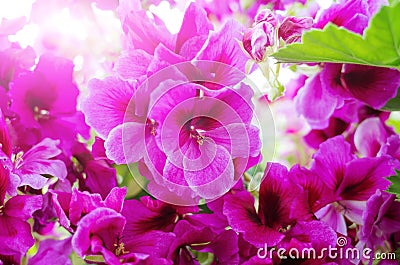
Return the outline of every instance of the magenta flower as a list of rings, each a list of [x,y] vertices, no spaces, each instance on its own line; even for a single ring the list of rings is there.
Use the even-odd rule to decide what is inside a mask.
[[[110,250],[116,249],[117,238],[121,235],[126,221],[122,215],[114,210],[108,208],[100,207],[95,209],[81,219],[78,224],[77,230],[72,239],[72,245],[74,250],[79,256],[83,257],[87,255],[105,252],[107,249]]]
[[[34,72],[26,72],[15,79],[10,88],[10,95],[13,101],[11,106],[11,110],[17,113],[23,126],[29,128],[33,128],[39,131],[43,138],[48,137],[55,139],[61,139],[63,144],[71,145],[78,133],[87,138],[89,135],[88,127],[84,122],[82,113],[76,110],[77,98],[79,91],[72,79],[73,63],[65,59],[48,54],[40,57],[39,63],[36,67]]]
[[[321,144],[319,150],[314,156],[314,161],[310,170],[317,174],[324,183],[335,195],[335,202],[327,205],[314,213],[319,219],[324,221],[337,231],[347,236],[347,227],[345,221],[345,216],[352,221],[358,224],[362,224],[362,212],[364,211],[366,201],[378,190],[386,190],[390,184],[386,178],[394,173],[394,162],[390,157],[385,156],[374,158],[356,158],[351,155],[349,144],[345,142],[342,136],[336,136]]]
[[[243,233],[243,238],[250,243],[257,247],[264,247],[265,242],[269,246],[275,246],[285,238],[285,231],[297,221],[304,220],[309,220],[311,217],[307,208],[306,195],[298,185],[292,183],[289,179],[287,170],[284,166],[277,164],[270,164],[265,173],[265,175],[260,187],[258,212],[254,207],[254,197],[249,193],[245,191],[224,197],[225,202],[223,212],[227,216],[229,224],[236,232]]]
[[[341,26],[354,32],[362,35],[363,31],[368,26],[369,19],[372,14],[368,11],[369,7],[369,2],[375,2],[373,1],[353,0],[355,1],[344,1],[339,3],[335,3],[331,5],[328,9],[324,10],[317,15],[317,21],[313,27],[320,28],[324,28],[324,26],[330,22],[338,26]]]
[[[388,69],[377,67],[346,64],[326,64],[321,74],[322,85],[333,95],[341,97],[343,99],[356,99],[376,109],[378,109],[384,106],[388,100],[396,96],[398,87],[400,86],[400,71],[393,69]]]
[[[140,198],[140,201],[134,200],[125,200],[123,209],[121,213],[127,219],[126,228],[131,232],[132,236],[136,234],[138,235],[157,230],[165,232],[172,232],[178,221],[186,218],[186,215],[191,215],[188,213],[194,213],[199,211],[197,207],[185,207],[168,204],[158,200],[154,200],[146,196]]]
[[[98,193],[105,199],[112,189],[117,186],[117,181],[116,170],[108,164],[108,162],[104,159],[94,159],[93,155],[83,144],[79,143],[74,143],[71,151],[73,156],[79,164],[78,169],[74,172],[69,174],[75,174],[79,181],[79,186],[82,191],[86,190],[94,193]],[[71,165],[71,167],[76,167],[76,165]]]
[[[29,259],[29,264],[59,264],[72,265],[71,261],[69,257],[72,254],[71,237],[67,238],[62,240],[46,239],[41,241],[39,247],[37,254],[33,257]]]
[[[134,114],[134,110],[130,111],[127,111],[128,105],[134,94],[135,88],[127,82],[123,81],[116,77],[110,77],[103,80],[93,79],[89,81],[89,96],[81,104],[82,111],[84,112],[86,121],[97,133],[102,139],[106,139],[108,136],[111,130],[124,122],[124,117],[125,113]],[[135,115],[132,115],[132,120],[135,120]],[[125,118],[130,121],[129,117]]]
[[[384,106],[388,100],[396,96],[397,90],[400,85],[400,71],[395,70],[369,66],[343,64],[331,64],[327,63],[321,72],[307,80],[305,85],[297,94],[295,101],[297,111],[305,117],[313,129],[324,129],[328,127],[329,119],[337,109],[340,109],[345,103],[349,105],[349,101],[359,101],[370,106],[376,110]]]
[[[267,5],[270,8],[274,10],[284,10],[286,5],[287,6],[290,5],[296,2],[298,2],[303,4],[307,1],[303,0],[256,0],[249,9],[248,12],[249,14],[253,14],[261,7],[259,6],[263,6]]]
[[[194,258],[193,254],[190,249],[200,252],[210,252],[214,254],[214,260],[218,261],[221,264],[237,264],[239,260],[237,241],[238,241],[238,237],[234,231],[230,230],[225,231],[218,235],[214,234],[208,227],[196,227],[185,221],[180,221],[175,227],[174,232],[176,238],[169,249],[168,258],[174,262],[174,264],[188,264],[186,265],[199,264]]]
[[[233,159],[240,158],[256,157],[259,155],[260,143],[258,137],[258,129],[250,124],[252,116],[252,107],[249,102],[252,93],[247,85],[242,85],[237,91],[227,90],[220,93],[214,97],[210,97],[206,91],[204,97],[199,100],[197,96],[199,87],[195,85],[178,86],[169,90],[158,99],[149,113],[149,119],[157,121],[158,127],[157,132],[154,136],[158,149],[168,158],[162,162],[158,156],[152,155],[155,149],[147,149],[150,161],[146,163],[147,167],[152,171],[155,181],[167,187],[176,193],[191,189],[195,195],[210,199],[222,194],[231,188],[236,181]]]
[[[35,189],[41,189],[48,183],[49,179],[42,175],[50,175],[63,180],[67,175],[65,164],[60,160],[56,159],[52,159],[59,155],[61,151],[57,146],[60,142],[46,138],[21,156],[17,156],[14,165],[13,173],[19,176],[21,181],[19,186],[27,185]]]
[[[28,46],[27,48],[23,49],[16,44],[12,44],[11,46],[3,50],[0,48],[0,90],[2,90],[1,87],[8,91],[10,82],[11,82],[21,73],[25,71],[34,65],[35,61],[36,54],[32,48]]]
[[[11,157],[12,153],[12,145],[10,136],[7,125],[1,110],[0,111],[0,149],[6,156]]]
[[[307,79],[304,86],[298,92],[295,98],[295,105],[297,113],[304,116],[307,121],[313,129],[325,129],[329,124],[329,119],[332,115],[337,107],[342,105],[343,101],[340,97],[336,97],[329,92],[325,87],[320,72],[314,76]]]
[[[258,129],[250,124],[252,117],[251,89],[243,84],[236,90],[221,89],[212,91],[198,85],[189,83],[183,86],[181,82],[168,80],[149,94],[145,91],[140,90],[136,91],[127,83],[116,78],[109,78],[104,81],[93,80],[90,86],[92,91],[88,99],[82,104],[82,108],[86,115],[88,123],[92,125],[105,140],[105,147],[107,156],[118,164],[136,162],[143,159],[151,178],[159,185],[166,187],[177,194],[185,191],[185,197],[201,196],[211,199],[216,195],[228,190],[247,167],[253,164],[239,162],[240,159],[258,158],[259,154],[260,144],[258,136]],[[197,101],[198,93],[204,93],[204,100]],[[147,116],[137,116],[138,108]],[[211,178],[209,172],[216,172],[216,176]],[[151,103],[146,103],[146,93]],[[239,159],[235,165],[233,159]],[[156,187],[160,195],[161,190]],[[208,191],[211,186],[213,191]],[[181,149],[183,156],[179,154]],[[197,159],[195,163],[191,161]],[[215,180],[214,184],[209,184]]]
[[[134,10],[131,15],[121,18],[127,39],[127,49],[123,51],[115,67],[115,71],[124,79],[131,80],[135,80],[144,75],[150,75],[169,65],[191,60],[196,56],[206,41],[210,30],[214,28],[208,20],[206,13],[197,3],[191,3],[185,11],[182,25],[179,32],[175,35],[171,34],[165,27],[164,23],[154,15],[155,19],[150,19],[144,10]]]
[[[368,200],[366,209],[363,215],[364,224],[359,231],[360,242],[372,249],[379,247],[383,247],[385,245],[385,241],[390,243],[391,239],[390,238],[392,234],[400,232],[400,203],[395,200],[395,195],[378,190]],[[396,248],[393,244],[389,251]]]
[[[257,24],[252,28],[246,30],[243,36],[243,46],[252,59],[259,62],[264,60],[264,56],[266,52],[266,48],[274,45],[275,41],[275,29],[273,25],[267,22],[263,22],[258,24]]]
[[[75,189],[72,190],[72,194],[65,192],[51,190],[52,203],[60,223],[64,228],[71,232],[73,232],[80,220],[89,213],[100,207],[110,209],[118,213],[120,213],[122,209],[124,200],[126,193],[126,187],[122,188],[114,187],[103,201],[102,197],[97,193],[91,194],[87,191],[81,192]]]
[[[122,205],[118,202],[117,205],[107,203],[107,198],[105,204],[100,206],[96,203],[89,207],[97,205],[95,208],[87,209],[88,213],[79,220],[76,231],[72,239],[72,246],[78,255],[82,257],[93,255],[102,255],[108,264],[125,264],[125,262],[131,262],[136,264],[140,261],[145,261],[149,264],[170,264],[167,260],[168,247],[175,238],[174,234],[153,230],[151,229],[142,234],[135,233],[127,223],[128,219],[120,213]],[[110,208],[106,205],[114,206]]]
[[[77,224],[81,218],[95,209],[101,207],[105,207],[113,210],[119,213],[122,211],[123,204],[124,198],[126,194],[126,187],[122,188],[114,187],[110,192],[107,197],[103,200],[100,195],[96,193],[92,194],[85,192],[81,192],[75,189],[73,191],[69,205],[68,214],[69,212],[69,218],[72,224]]]
[[[309,132],[304,138],[305,142],[310,146],[313,148],[318,149],[319,145],[329,139],[335,136],[340,135],[344,132],[349,128],[350,124],[346,122],[339,118],[334,117],[330,117],[328,127],[324,129],[314,129]]]
[[[35,242],[32,236],[31,228],[27,220],[32,217],[33,212],[41,208],[42,202],[42,196],[18,195],[11,198],[0,206],[0,231],[1,229],[0,238],[2,244],[0,244],[0,255],[25,255],[28,250]]]
[[[389,137],[394,132],[390,132],[388,127],[377,117],[369,118],[361,122],[358,127],[354,135],[354,144],[358,152],[364,156],[370,157],[374,157],[379,154],[381,149],[386,143]],[[392,136],[396,137],[395,135]]]
[[[302,222],[304,221],[299,222],[291,229],[287,232],[284,240],[280,242],[278,246],[287,250],[286,256],[291,249],[296,249],[301,253],[304,249],[308,249],[312,248],[318,253],[324,254],[323,258],[314,259],[310,259],[304,262],[309,262],[314,261],[318,264],[320,260],[328,259],[330,258],[327,253],[321,252],[328,247],[335,247],[337,242],[337,233],[327,224],[322,221],[318,221],[314,220],[315,221]],[[291,260],[289,257],[289,261],[294,262],[295,259]]]

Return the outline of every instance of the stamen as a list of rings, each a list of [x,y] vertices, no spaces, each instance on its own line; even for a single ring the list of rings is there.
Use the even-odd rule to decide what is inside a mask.
[[[204,138],[203,134],[202,136],[200,132],[201,131],[203,130],[197,130],[193,125],[191,126],[190,127],[190,138],[196,138],[196,141],[199,145],[203,145],[204,143],[205,136]]]
[[[49,119],[50,117],[50,113],[49,111],[45,109],[41,109],[37,106],[35,106],[33,110],[34,110],[34,116],[35,120],[45,119]]]
[[[120,256],[122,254],[126,254],[130,252],[128,251],[126,251],[124,245],[124,244],[125,243],[121,242],[122,236],[121,237],[119,233],[118,233],[116,237],[117,237],[116,239],[116,243],[113,244],[115,248],[114,252],[116,256]]]
[[[25,152],[22,151],[18,152],[15,156],[14,164],[16,168],[17,168],[20,163],[23,162],[23,158],[22,157],[24,153]]]
[[[150,127],[151,130],[150,133],[151,134],[154,136],[158,135],[157,134],[157,130],[158,124],[154,119],[148,118],[146,122],[146,126]]]

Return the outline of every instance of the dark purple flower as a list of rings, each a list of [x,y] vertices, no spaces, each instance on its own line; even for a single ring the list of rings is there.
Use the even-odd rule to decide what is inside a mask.
[[[322,253],[323,249],[327,249],[329,247],[335,247],[337,242],[337,233],[327,224],[321,221],[313,221],[303,222],[299,222],[291,229],[286,233],[286,237],[283,241],[279,243],[278,247],[282,247],[288,251],[293,248],[299,251],[300,253],[306,248],[310,249],[310,248],[314,249],[318,253]],[[326,256],[321,259],[329,257],[326,252],[325,255]]]
[[[265,175],[260,187],[258,212],[254,207],[254,197],[248,192],[239,192],[233,195],[225,196],[225,202],[223,211],[226,216],[231,227],[237,232],[242,233],[245,240],[257,247],[263,247],[265,243],[269,246],[276,246],[285,236],[285,231],[298,220],[307,220],[311,217],[307,206],[305,194],[297,184],[291,182],[288,177],[288,172],[286,168],[278,164],[269,164],[265,173]]]
[[[345,216],[352,221],[358,224],[362,224],[362,212],[364,211],[366,201],[378,190],[386,190],[390,184],[386,178],[394,173],[394,162],[390,157],[385,156],[374,158],[356,158],[351,155],[349,144],[345,142],[343,136],[336,136],[321,144],[319,150],[314,156],[314,160],[311,169],[335,195],[335,202],[329,204],[317,211],[315,215],[320,219],[331,225],[337,231],[347,236],[347,226],[344,218]]]
[[[344,99],[351,99],[355,98],[376,109],[378,109],[384,106],[388,100],[396,96],[400,83],[400,71],[393,69],[387,69],[378,67],[358,65],[348,64],[325,64],[321,75],[322,85],[331,93]]]
[[[103,207],[99,207],[83,217],[79,222],[76,232],[72,239],[72,245],[77,254],[82,257],[102,254],[107,264],[115,265],[120,264],[125,264],[125,262],[131,262],[131,264],[137,264],[142,261],[140,264],[170,264],[166,259],[168,251],[168,247],[176,237],[171,233],[166,233],[158,231],[153,231],[140,235],[132,235],[130,229],[125,227],[126,219],[123,215],[112,209]]]

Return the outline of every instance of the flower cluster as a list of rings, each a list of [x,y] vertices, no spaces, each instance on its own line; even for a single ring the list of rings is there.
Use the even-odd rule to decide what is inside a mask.
[[[372,264],[375,253],[387,254],[386,259],[375,260],[374,264],[398,264],[393,255],[400,244],[400,202],[390,187],[392,178],[399,177],[400,163],[400,124],[395,111],[386,111],[400,89],[400,71],[388,67],[342,62],[305,62],[299,65],[278,63],[270,56],[280,49],[301,44],[307,31],[321,31],[332,25],[357,37],[363,36],[376,13],[388,2],[377,0],[346,0],[321,8],[316,1],[251,1],[252,5],[243,5],[242,1],[165,1],[113,0],[59,1],[37,0],[32,6],[29,18],[1,19],[0,27],[0,264],[143,264],[272,264]],[[107,31],[97,19],[100,13],[111,15],[110,24],[119,23],[120,39],[104,35],[104,42],[118,44],[108,48],[96,33],[97,39],[76,37],[69,39],[60,32],[45,32],[43,11],[48,9],[52,11],[93,18],[85,32],[93,32],[93,27]],[[168,6],[163,12],[174,10],[182,13],[182,21],[175,33],[156,10]],[[40,27],[39,43],[24,46],[18,35],[35,25]],[[252,76],[258,76],[265,87],[254,85]],[[292,255],[315,250],[315,256]],[[325,249],[337,249],[343,255],[333,255]],[[87,47],[69,47],[66,43],[82,44]],[[369,249],[371,256],[360,255]],[[275,122],[269,119],[272,110]]]

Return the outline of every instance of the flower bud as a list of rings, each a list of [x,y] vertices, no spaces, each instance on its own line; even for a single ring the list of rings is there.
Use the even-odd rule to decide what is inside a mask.
[[[283,21],[278,30],[278,36],[284,40],[287,44],[300,41],[303,31],[308,30],[313,26],[313,19],[310,17],[286,17]]]
[[[253,25],[259,24],[259,23],[263,22],[267,22],[271,24],[275,27],[277,23],[277,21],[275,15],[271,10],[267,9],[262,9],[264,10],[260,10],[256,15],[254,19],[255,21]]]
[[[251,58],[259,62],[263,60],[265,53],[267,47],[274,45],[274,34],[275,30],[273,25],[268,22],[262,22],[257,24],[252,28],[245,31],[243,38],[243,48],[247,51]]]

